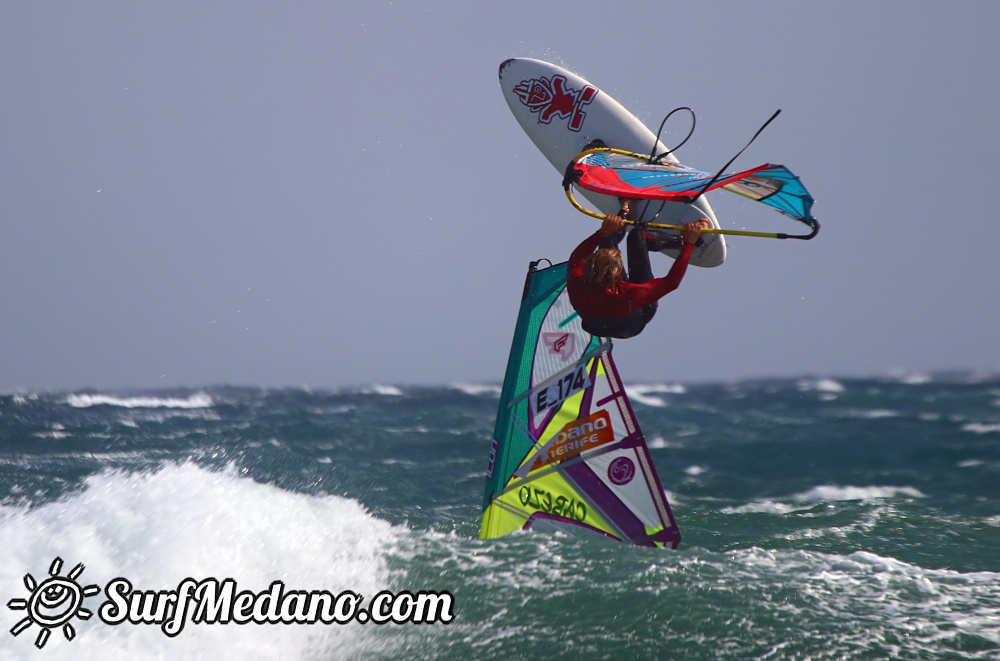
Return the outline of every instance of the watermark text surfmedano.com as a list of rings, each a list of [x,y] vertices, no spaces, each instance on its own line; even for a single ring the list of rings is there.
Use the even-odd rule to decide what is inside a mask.
[[[108,583],[105,590],[108,600],[97,611],[101,620],[110,626],[123,623],[160,625],[165,635],[177,636],[189,620],[193,624],[346,624],[352,622],[397,623],[450,623],[453,619],[453,596],[448,592],[380,592],[372,598],[367,609],[362,608],[363,596],[348,590],[335,594],[324,590],[314,591],[288,590],[282,581],[274,581],[268,590],[258,592],[238,591],[236,580],[209,578],[199,581],[189,578],[182,580],[176,590],[136,591],[128,579],[116,578]]]
[[[274,581],[266,591],[239,590],[235,579],[207,578],[199,581],[192,578],[183,579],[175,590],[136,590],[128,579],[121,577],[109,581],[104,590],[107,598],[97,611],[100,620],[109,625],[131,624],[158,625],[168,637],[178,636],[189,622],[194,625],[243,624],[321,624],[374,623],[417,624],[450,623],[453,619],[454,598],[450,592],[379,591],[363,608],[364,596],[349,590],[335,594],[325,590],[289,590],[282,581]],[[68,642],[77,637],[73,621],[90,619],[94,613],[85,604],[86,600],[102,592],[97,584],[85,586],[77,582],[84,570],[82,562],[62,577],[63,561],[57,557],[50,566],[48,577],[38,581],[31,573],[25,575],[23,583],[29,595],[10,599],[7,604],[9,610],[25,614],[10,630],[15,637],[32,628],[36,631],[35,646],[43,649],[53,632],[61,632]]]

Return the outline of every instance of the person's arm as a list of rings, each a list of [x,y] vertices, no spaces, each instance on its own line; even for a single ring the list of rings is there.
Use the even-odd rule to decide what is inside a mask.
[[[686,242],[670,270],[666,276],[630,286],[629,291],[631,305],[633,310],[656,301],[670,293],[678,288],[685,274],[694,245]]]
[[[678,288],[686,272],[693,249],[701,233],[702,229],[709,226],[707,219],[700,219],[697,223],[687,223],[681,233],[684,239],[684,245],[670,270],[666,276],[630,287],[630,297],[633,310],[656,301],[670,293]]]

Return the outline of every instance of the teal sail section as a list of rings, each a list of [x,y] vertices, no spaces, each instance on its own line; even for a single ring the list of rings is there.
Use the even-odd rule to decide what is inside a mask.
[[[514,432],[514,417],[502,413],[519,394],[528,391],[531,380],[531,361],[523,359],[530,339],[533,346],[547,310],[565,288],[566,280],[566,263],[539,271],[535,262],[529,267],[501,394],[501,410],[496,420],[488,469],[484,503],[484,509],[489,505],[492,495],[498,493],[534,444],[529,437]],[[526,418],[527,401],[523,398],[514,405],[521,409],[521,419]],[[588,343],[588,350],[598,343],[592,338]],[[510,439],[501,446],[499,439]]]

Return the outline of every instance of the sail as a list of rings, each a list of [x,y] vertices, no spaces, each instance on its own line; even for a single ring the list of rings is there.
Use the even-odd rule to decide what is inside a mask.
[[[579,187],[602,194],[629,198],[689,202],[697,195],[721,187],[771,206],[782,213],[811,226],[814,222],[811,211],[814,200],[799,179],[783,165],[764,164],[743,172],[722,174],[716,179],[716,174],[695,169],[682,164],[669,162],[650,163],[646,157],[617,150],[598,150],[578,156],[571,165],[572,180]]]
[[[676,547],[681,536],[611,354],[611,342],[586,333],[565,292],[566,263],[536,270],[534,263],[528,273],[505,378],[490,453],[480,537],[486,539],[543,524],[565,529],[585,528],[631,544]]]

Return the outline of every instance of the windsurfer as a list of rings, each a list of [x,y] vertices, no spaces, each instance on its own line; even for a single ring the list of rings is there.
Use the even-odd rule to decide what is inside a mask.
[[[567,289],[572,306],[581,316],[583,329],[595,335],[623,339],[638,335],[655,314],[659,299],[678,288],[683,278],[694,247],[703,229],[710,226],[706,218],[686,224],[680,235],[680,252],[668,274],[661,278],[653,278],[648,253],[649,249],[660,250],[669,239],[657,239],[638,226],[630,231],[626,243],[628,251],[628,273],[624,271],[622,256],[617,246],[625,233],[624,220],[620,215],[607,215],[600,229],[577,246],[570,256],[567,274]],[[628,200],[623,200],[623,211],[628,214]]]

